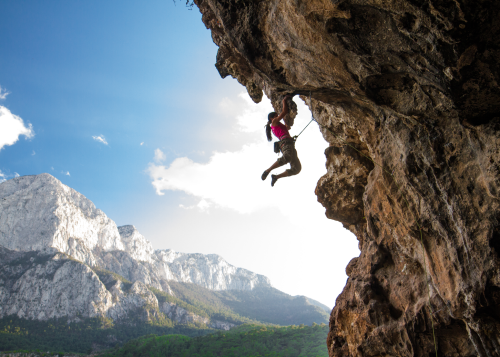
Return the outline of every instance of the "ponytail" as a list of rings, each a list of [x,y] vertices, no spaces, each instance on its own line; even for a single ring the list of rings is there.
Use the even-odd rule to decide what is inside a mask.
[[[266,132],[266,135],[267,139],[269,142],[272,141],[271,128],[271,124],[272,120],[276,115],[276,113],[274,112],[272,112],[268,114],[268,123],[267,123],[265,128]]]

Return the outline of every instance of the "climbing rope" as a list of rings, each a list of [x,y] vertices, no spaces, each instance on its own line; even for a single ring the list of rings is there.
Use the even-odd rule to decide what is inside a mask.
[[[430,289],[430,282],[429,275],[427,269],[426,257],[424,244],[423,239],[422,229],[415,215],[411,209],[405,195],[398,184],[392,172],[386,169],[381,165],[376,162],[370,157],[366,155],[330,129],[324,125],[318,122],[314,117],[313,107],[311,97],[311,91],[309,94],[309,101],[311,109],[311,121],[315,121],[318,125],[329,131],[332,135],[347,146],[353,149],[361,155],[371,161],[375,165],[379,167],[386,173],[391,176],[393,181],[397,188],[397,193],[401,192],[401,195],[418,228],[420,235],[420,240],[422,249],[424,270],[427,282],[428,300],[428,307],[430,311],[431,322],[434,344],[436,357],[438,357],[438,351],[436,338],[434,324],[433,312],[432,307],[430,303],[431,298]],[[304,128],[302,131],[306,130]],[[306,127],[307,127],[310,123]]]
[[[293,137],[293,138],[296,142],[297,139],[302,133],[309,125],[314,119],[313,117],[311,120],[303,129],[298,135],[294,136]]]

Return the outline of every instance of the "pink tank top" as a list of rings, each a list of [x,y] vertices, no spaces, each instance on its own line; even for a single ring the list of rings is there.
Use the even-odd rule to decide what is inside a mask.
[[[271,129],[274,135],[280,140],[284,139],[285,138],[291,138],[291,137],[285,125],[279,122],[277,126],[271,126]]]

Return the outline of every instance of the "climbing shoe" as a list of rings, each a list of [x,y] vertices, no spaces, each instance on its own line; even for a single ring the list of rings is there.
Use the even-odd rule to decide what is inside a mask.
[[[271,182],[271,186],[273,187],[277,181],[278,180],[277,176],[273,175],[271,175],[271,180],[272,178]]]
[[[269,174],[269,173],[267,170],[263,172],[262,177],[261,175],[262,180],[265,180]]]

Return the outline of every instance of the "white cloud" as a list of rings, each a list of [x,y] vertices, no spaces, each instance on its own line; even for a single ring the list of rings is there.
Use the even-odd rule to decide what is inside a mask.
[[[96,141],[101,143],[105,145],[108,145],[108,143],[105,138],[104,135],[101,135],[97,136],[92,136],[92,138]]]
[[[251,191],[258,189],[255,184],[255,178],[259,179],[260,174],[266,167],[255,160],[256,156],[264,157],[267,152],[265,145],[254,145],[246,145],[240,152],[214,153],[207,164],[199,164],[186,157],[178,158],[167,168],[162,165],[150,164],[149,169],[150,176],[153,180],[153,185],[156,189],[157,194],[163,195],[165,190],[179,190],[200,198],[212,201],[221,206],[231,208],[241,213],[246,213],[254,211],[262,205],[257,193]],[[257,181],[258,185],[262,183]]]
[[[248,95],[246,92],[241,92],[237,98],[237,103],[226,97],[225,97],[219,102],[218,107],[221,113],[232,118],[235,118],[238,125],[238,130],[241,132],[251,133],[259,131],[262,131],[267,121],[267,117],[268,113],[274,111],[270,101],[264,99],[260,104],[256,105]]]
[[[237,115],[240,111],[240,109],[237,103],[233,102],[230,98],[226,97],[225,97],[219,102],[218,106],[219,112],[228,116],[233,117]]]
[[[0,106],[0,150],[5,146],[12,145],[19,140],[19,136],[24,135],[27,139],[31,138],[35,135],[31,124],[25,125],[23,119],[18,116],[11,113],[6,107]]]
[[[201,199],[198,204],[190,206],[186,206],[182,204],[179,205],[181,208],[189,210],[190,209],[194,209],[196,208],[202,212],[204,212],[208,213],[209,212],[209,208],[213,205],[210,202],[204,199]]]
[[[141,142],[140,145],[142,146],[144,143],[145,142]]]
[[[150,163],[148,171],[158,195],[163,195],[166,190],[181,191],[198,198],[209,205],[203,204],[206,209],[216,206],[232,209],[240,213],[252,213],[266,207],[276,207],[286,216],[292,220],[306,219],[311,215],[316,215],[324,209],[316,202],[314,191],[317,181],[326,171],[324,164],[324,150],[328,145],[322,137],[317,127],[311,125],[298,140],[296,146],[303,169],[299,175],[281,179],[273,189],[270,185],[270,175],[264,183],[259,176],[279,157],[273,151],[272,143],[267,142],[263,127],[267,120],[267,113],[273,109],[269,102],[257,105],[245,94],[246,107],[241,115],[237,117],[240,126],[239,130],[244,132],[260,130],[262,134],[258,142],[243,145],[240,150],[232,152],[214,152],[206,164],[197,163],[187,157],[182,157],[175,160],[168,166]],[[300,99],[295,99],[300,112],[291,131],[292,135],[300,132],[310,119],[310,111]],[[276,169],[273,173],[279,173],[290,166],[289,165]]]
[[[0,85],[0,100],[3,100],[7,98],[5,97],[11,93],[9,92],[8,92],[3,88]]]
[[[197,209],[198,208],[202,211],[208,212],[208,208],[209,209],[211,205],[210,202],[207,201],[202,199],[197,205]]]
[[[223,97],[225,98],[222,98],[218,105],[221,110],[226,111],[230,109],[234,106],[234,103],[227,97]]]
[[[31,155],[33,156],[36,155],[36,152],[33,150]]]
[[[158,163],[160,163],[166,160],[166,156],[158,147],[154,152],[154,161]]]
[[[51,170],[54,170],[54,167],[51,167]]]
[[[267,118],[268,114],[274,110],[269,100],[263,100],[261,104],[257,105],[251,99],[245,91],[239,94],[240,98],[244,100],[247,108],[244,109],[242,114],[236,116],[236,118],[242,132],[257,132],[259,131],[264,132],[264,127],[267,122]]]
[[[64,172],[63,170],[62,172],[63,174],[69,176],[70,176],[70,175],[69,171]]]
[[[14,175],[5,173],[0,170],[0,183],[1,183],[13,177],[19,177],[20,175],[16,172],[14,172]]]

